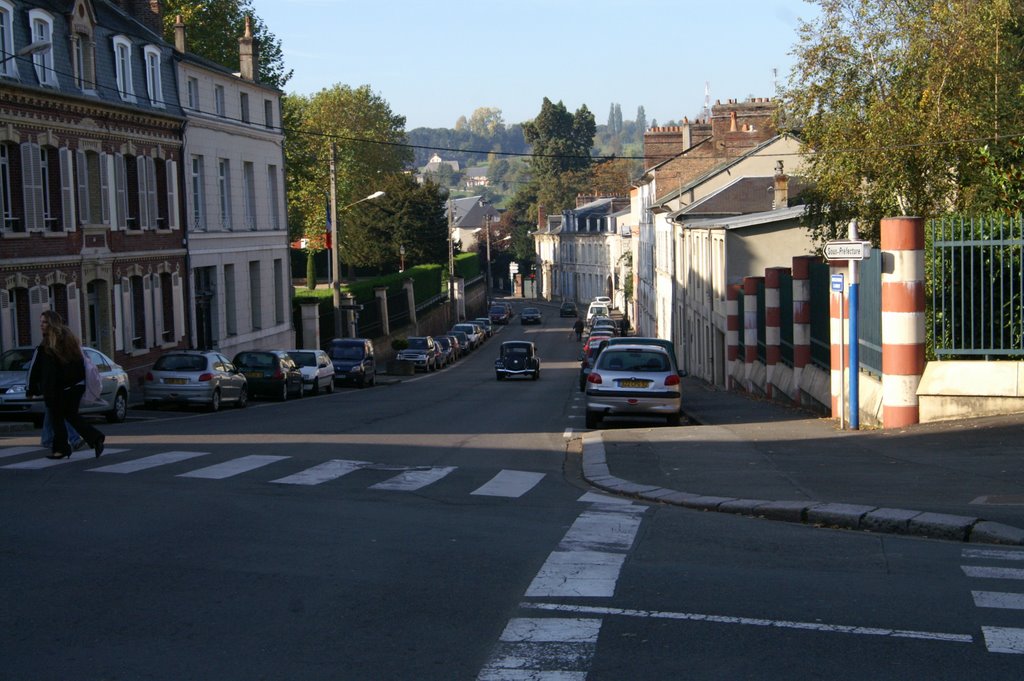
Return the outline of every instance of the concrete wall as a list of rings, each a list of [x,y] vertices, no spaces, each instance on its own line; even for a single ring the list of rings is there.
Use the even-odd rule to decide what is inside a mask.
[[[1011,413],[1024,413],[1024,362],[1000,361],[934,361],[928,363],[917,392],[920,408],[920,422],[926,422]]]

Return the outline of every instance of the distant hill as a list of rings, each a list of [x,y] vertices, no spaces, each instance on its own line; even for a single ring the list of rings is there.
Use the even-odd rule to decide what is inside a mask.
[[[517,124],[507,128],[500,126],[493,135],[489,137],[474,133],[467,129],[459,130],[444,128],[416,128],[407,132],[408,142],[414,146],[414,165],[418,169],[426,165],[433,154],[437,153],[446,161],[457,161],[462,168],[487,164],[489,152],[503,152],[517,154],[528,154],[529,148],[524,139],[521,126]]]

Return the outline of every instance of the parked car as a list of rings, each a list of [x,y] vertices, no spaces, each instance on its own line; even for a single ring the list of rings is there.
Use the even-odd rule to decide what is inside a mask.
[[[250,396],[265,395],[285,402],[291,395],[300,398],[304,396],[304,384],[302,372],[289,355],[281,350],[255,350],[241,352],[235,355],[233,363],[245,376],[248,382]]]
[[[41,399],[26,399],[26,392],[28,374],[35,348],[30,346],[19,346],[0,354],[0,414],[31,421],[38,426],[42,424],[45,407]],[[84,347],[83,351],[98,369],[102,382],[101,400],[94,403],[82,403],[79,410],[81,414],[101,414],[111,423],[123,422],[127,416],[129,397],[129,381],[127,372],[103,353],[93,348]]]
[[[469,353],[473,349],[468,334],[463,331],[453,329],[446,334],[457,340],[459,345],[459,357]]]
[[[679,372],[674,343],[670,340],[652,337],[637,337],[619,337],[611,338],[608,342],[608,346],[627,345],[654,345],[663,348],[668,352],[672,366],[672,370],[683,376],[686,372]]]
[[[608,306],[602,303],[592,303],[589,305],[586,317],[586,322],[589,326],[595,316],[602,316],[606,317],[609,316],[609,310]]]
[[[509,305],[505,304],[496,304],[491,306],[489,313],[490,320],[495,324],[508,324],[511,318],[511,309]]]
[[[452,327],[451,332],[461,332],[467,336],[467,340],[470,350],[476,349],[482,342],[482,340],[479,327],[469,323],[459,323]]]
[[[304,390],[314,394],[319,394],[322,389],[331,394],[334,390],[335,378],[335,369],[327,353],[321,350],[296,350],[286,351],[299,368],[303,376]]]
[[[337,338],[332,340],[327,351],[334,367],[336,383],[349,381],[361,388],[375,385],[376,368],[374,347],[371,340],[364,338]]]
[[[578,317],[578,310],[576,304],[570,301],[566,301],[561,304],[559,311],[559,317]]]
[[[480,317],[469,320],[470,322],[475,323],[481,326],[485,331],[486,335],[488,338],[492,336],[494,331],[494,326],[490,319],[486,317]]]
[[[599,340],[606,340],[614,337],[614,333],[606,329],[600,329],[588,335],[587,339],[584,342],[582,349],[583,355],[587,352],[591,345],[595,343]]]
[[[602,304],[610,308],[612,302],[610,297],[604,296],[597,296],[592,299],[592,302]]]
[[[597,428],[602,418],[611,415],[664,415],[669,426],[678,426],[680,422],[681,398],[680,375],[676,372],[666,350],[653,345],[624,344],[605,348],[598,354],[595,364],[587,377],[586,392],[586,428]]]
[[[591,322],[590,328],[592,332],[602,329],[610,330],[614,335],[618,335],[619,331],[619,325],[609,317],[595,317]]]
[[[441,357],[440,352],[432,337],[426,336],[422,337],[408,337],[408,347],[397,353],[396,359],[401,360],[411,361],[417,370],[421,369],[428,373],[441,368]]]
[[[246,377],[225,357],[216,351],[172,351],[161,355],[144,377],[143,390],[144,405],[148,408],[154,408],[161,404],[202,405],[216,413],[225,402],[244,409],[248,401],[248,385]]]
[[[527,376],[534,380],[540,379],[540,359],[537,355],[534,343],[527,341],[506,341],[501,344],[498,357],[495,361],[496,380],[501,380],[515,376]]]
[[[524,307],[520,313],[520,317],[521,325],[534,324],[541,324],[543,320],[541,312],[537,307]]]
[[[580,393],[585,391],[586,381],[598,355],[609,343],[612,338],[599,337],[593,343],[589,344],[587,348],[582,355],[578,379],[579,389]]]
[[[443,367],[454,363],[457,359],[456,350],[456,345],[457,341],[451,336],[446,335],[434,337],[435,343],[438,347],[441,358],[441,363]]]

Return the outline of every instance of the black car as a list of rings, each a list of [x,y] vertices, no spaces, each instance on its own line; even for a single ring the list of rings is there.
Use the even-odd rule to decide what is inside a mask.
[[[543,320],[541,312],[537,307],[526,307],[521,310],[520,317],[521,325],[534,324],[541,324]]]
[[[574,302],[567,301],[562,303],[559,310],[559,317],[578,317],[578,311]]]
[[[240,352],[233,358],[232,363],[246,378],[249,395],[264,395],[284,401],[291,396],[304,397],[304,383],[301,370],[287,352],[280,350],[254,350]]]
[[[350,381],[360,388],[374,385],[376,369],[374,349],[371,340],[364,338],[337,338],[332,340],[327,352],[334,366],[336,383]]]
[[[540,360],[537,355],[534,343],[527,341],[507,341],[501,344],[498,357],[495,361],[496,380],[500,380],[514,376],[528,376],[534,380],[540,379]]]

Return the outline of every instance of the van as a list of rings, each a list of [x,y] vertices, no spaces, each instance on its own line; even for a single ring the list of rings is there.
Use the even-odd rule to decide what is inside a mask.
[[[331,359],[335,372],[335,383],[350,381],[361,388],[374,385],[376,369],[374,350],[371,340],[363,338],[334,338],[326,351]]]
[[[590,324],[594,316],[602,316],[606,317],[609,316],[609,309],[607,305],[602,303],[593,302],[589,305],[586,317],[586,323]]]

